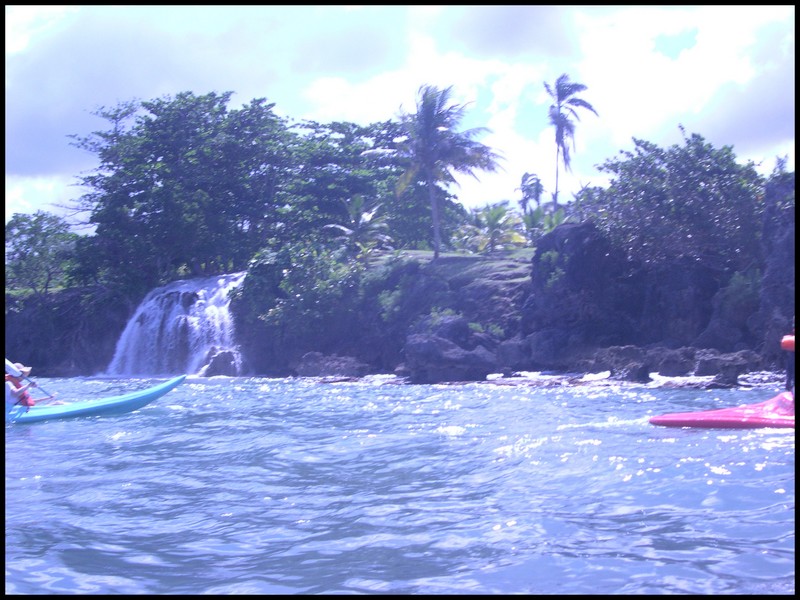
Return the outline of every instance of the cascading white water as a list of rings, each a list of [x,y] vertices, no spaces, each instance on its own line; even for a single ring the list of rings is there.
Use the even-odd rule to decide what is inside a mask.
[[[221,351],[231,351],[235,357],[237,374],[239,370],[239,355],[235,347],[233,323],[229,310],[228,293],[243,282],[246,273],[236,273],[198,279],[176,281],[151,291],[144,299],[126,326],[117,344],[114,356],[106,372],[111,375],[135,376],[148,375],[204,374],[210,356]]]

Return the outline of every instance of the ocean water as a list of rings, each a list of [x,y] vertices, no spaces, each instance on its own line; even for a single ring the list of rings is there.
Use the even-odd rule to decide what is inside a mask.
[[[661,413],[718,408],[766,400],[781,389],[779,380],[735,390],[702,390],[604,381],[530,386],[524,381],[498,381],[455,385],[398,385],[391,377],[345,382],[299,379],[189,378],[187,382],[147,407],[130,414],[6,426],[5,592],[18,594],[795,594],[795,441],[793,429],[719,430],[661,428],[648,424],[648,417]],[[103,397],[148,386],[155,380],[107,378],[39,379],[41,386],[65,399]]]

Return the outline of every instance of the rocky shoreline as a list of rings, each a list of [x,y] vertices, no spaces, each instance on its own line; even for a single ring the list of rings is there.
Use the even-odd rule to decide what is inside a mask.
[[[591,374],[524,372],[507,375],[495,374],[482,381],[460,381],[440,382],[435,385],[448,386],[482,385],[520,387],[537,389],[571,387],[613,387],[657,389],[694,389],[698,390],[721,389],[772,389],[783,386],[786,374],[774,371],[756,371],[740,374],[735,385],[720,385],[715,376],[666,376],[651,372],[648,381],[634,381],[615,379],[609,371]],[[359,376],[335,375],[301,376],[321,384],[352,383],[362,383],[366,382],[378,385],[415,385],[408,378],[398,375],[367,375]]]
[[[593,364],[595,368],[585,372],[528,372],[488,373],[484,379],[443,380],[429,383],[448,385],[460,385],[468,382],[535,387],[550,387],[582,385],[597,385],[644,384],[650,387],[665,387],[707,389],[717,389],[742,388],[776,384],[781,386],[785,381],[785,372],[749,368],[761,361],[753,352],[741,352],[726,355],[707,350],[683,349],[677,353],[685,358],[684,362],[674,362],[673,358],[662,359],[661,365],[669,368],[653,372],[646,362],[626,362],[624,358],[634,358],[648,354],[640,348],[628,347],[623,348],[610,348],[600,352]],[[418,383],[402,367],[393,374],[374,375],[369,373],[369,366],[350,357],[326,356],[316,352],[306,354],[297,370],[299,376],[317,379],[321,383],[332,383],[348,381],[360,381],[366,378],[378,379],[385,383],[404,384]],[[692,355],[699,356],[692,370],[689,359]],[[621,365],[600,370],[600,365],[616,364]],[[623,357],[622,361],[613,359]]]

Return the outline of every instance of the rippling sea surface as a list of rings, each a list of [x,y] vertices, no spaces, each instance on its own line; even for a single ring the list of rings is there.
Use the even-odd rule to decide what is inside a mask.
[[[765,400],[781,390],[779,383],[734,390],[680,389],[604,382],[582,385],[536,387],[488,382],[453,385],[400,385],[379,377],[352,382],[322,382],[313,379],[193,378],[142,410],[117,417],[94,417],[6,427],[6,594],[791,594],[795,593],[795,441],[793,429],[724,430],[664,428],[647,423],[656,414],[725,407]],[[39,379],[39,383],[65,400],[108,396],[149,386],[155,379]]]

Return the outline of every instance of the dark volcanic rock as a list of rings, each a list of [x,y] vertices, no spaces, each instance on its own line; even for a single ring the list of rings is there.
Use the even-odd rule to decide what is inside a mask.
[[[297,375],[307,377],[325,377],[329,376],[362,377],[371,373],[370,366],[353,357],[332,355],[323,355],[322,353],[313,351],[305,354],[295,368]]]
[[[650,376],[651,366],[645,362],[632,362],[615,371],[612,371],[612,377],[621,380],[642,383],[646,383],[652,380]]]
[[[521,311],[521,332],[529,343],[531,355],[531,369],[569,369],[580,358],[589,354],[592,349],[631,343],[636,334],[635,318],[640,302],[637,298],[638,289],[627,282],[625,273],[627,266],[623,256],[612,248],[606,239],[591,221],[582,223],[561,225],[541,238],[532,261],[532,290]]]
[[[514,338],[500,342],[495,349],[495,353],[499,371],[504,373],[508,373],[525,370],[529,368],[531,363],[530,358],[529,344],[517,334]]]
[[[220,350],[212,349],[206,359],[206,365],[201,371],[201,376],[211,377],[214,376],[229,376],[233,377],[238,375],[237,360],[237,356],[235,352],[230,350]]]
[[[694,374],[699,376],[714,375],[718,375],[732,372],[733,368],[738,369],[737,375],[747,371],[754,371],[763,368],[763,361],[755,352],[747,350],[733,353],[722,354],[712,349],[697,350],[696,356],[697,362]]]
[[[483,381],[491,373],[496,372],[497,366],[494,354],[482,346],[477,346],[471,350],[467,350],[444,338],[428,334],[412,334],[407,339],[405,347],[405,366],[409,379],[414,383],[432,383],[452,381]]]
[[[684,347],[675,350],[667,349],[660,353],[657,359],[656,366],[656,370],[661,376],[668,377],[686,376],[692,374],[695,368],[695,348]]]

